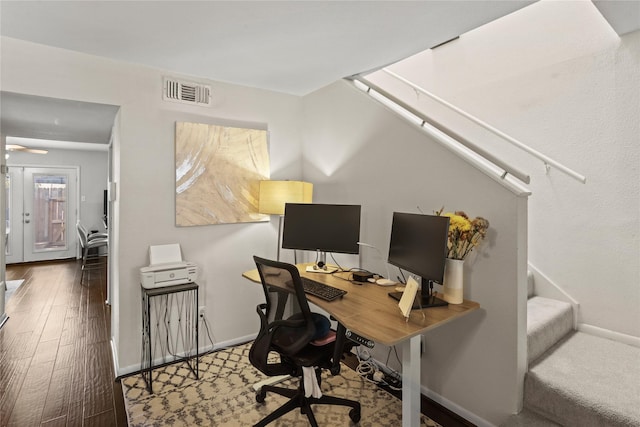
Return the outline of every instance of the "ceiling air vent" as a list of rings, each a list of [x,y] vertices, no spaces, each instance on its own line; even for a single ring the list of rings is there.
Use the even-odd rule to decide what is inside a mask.
[[[166,100],[198,105],[211,105],[211,87],[206,85],[191,82],[181,81],[170,78],[164,78],[163,99]]]

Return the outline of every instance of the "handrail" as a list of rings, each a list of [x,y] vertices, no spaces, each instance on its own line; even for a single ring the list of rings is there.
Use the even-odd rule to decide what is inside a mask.
[[[477,124],[514,145],[524,151],[544,162],[546,167],[551,166],[581,182],[586,184],[586,177],[578,173],[558,162],[532,148],[510,136],[455,106],[449,103],[436,95],[431,93],[387,68],[383,68],[382,71],[408,85],[415,90],[425,95],[458,113]]]
[[[412,107],[366,79],[358,75],[348,77],[352,80],[356,80],[385,97],[422,121],[421,128],[427,124],[453,139],[500,168],[504,171],[500,178],[505,178],[506,174],[510,174],[526,184],[530,184],[530,177],[525,173],[507,164],[482,148],[475,144],[456,132],[448,128],[427,116],[423,113]]]

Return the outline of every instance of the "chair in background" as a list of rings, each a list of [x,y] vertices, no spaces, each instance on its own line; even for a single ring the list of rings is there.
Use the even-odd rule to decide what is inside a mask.
[[[251,364],[268,376],[290,375],[301,378],[298,389],[290,389],[264,384],[257,392],[256,397],[257,403],[263,403],[269,391],[291,399],[255,425],[264,426],[298,407],[308,418],[312,426],[318,427],[310,405],[323,404],[347,406],[352,408],[349,412],[349,416],[354,423],[359,423],[361,416],[360,403],[356,401],[323,395],[321,397],[305,396],[305,386],[310,387],[309,382],[305,383],[305,375],[309,381],[309,372],[315,373],[318,389],[321,384],[321,369],[328,369],[333,376],[340,372],[340,360],[344,349],[345,339],[344,328],[340,324],[337,331],[329,331],[329,320],[310,310],[298,270],[294,265],[265,259],[253,256],[260,275],[266,302],[257,306],[257,311],[261,321],[260,330],[250,349],[249,356]],[[300,311],[287,319],[268,320],[273,316],[269,293],[273,287],[280,289],[285,288],[296,297]],[[319,334],[319,320],[324,318],[328,328]],[[279,354],[279,362],[268,356],[271,351]]]
[[[85,271],[101,268],[105,265],[108,253],[108,234],[104,233],[88,233],[79,220],[78,220],[76,225],[78,237],[80,241],[82,249],[82,263],[81,284],[83,279]]]

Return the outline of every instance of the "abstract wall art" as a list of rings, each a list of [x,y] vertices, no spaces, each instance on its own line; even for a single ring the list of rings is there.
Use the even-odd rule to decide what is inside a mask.
[[[176,122],[175,151],[176,191],[176,226],[189,226],[268,221],[269,217],[258,213],[259,189],[259,182],[270,178],[267,131],[263,130],[184,122]]]

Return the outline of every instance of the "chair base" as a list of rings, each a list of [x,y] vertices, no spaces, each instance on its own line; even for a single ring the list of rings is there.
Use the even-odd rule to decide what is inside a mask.
[[[107,254],[95,254],[87,255],[86,252],[82,259],[81,274],[80,283],[83,284],[84,283],[85,271],[89,275],[91,270],[100,270],[104,269],[107,264]]]
[[[302,413],[306,414],[312,427],[318,427],[318,425],[310,405],[322,404],[346,406],[353,408],[349,411],[349,416],[354,423],[358,423],[361,418],[361,407],[359,402],[347,399],[323,395],[321,398],[305,397],[303,381],[301,377],[299,389],[291,389],[267,385],[262,386],[256,393],[256,401],[259,403],[264,403],[267,392],[272,392],[291,399],[253,426],[256,427],[263,427],[291,411],[299,407]]]

